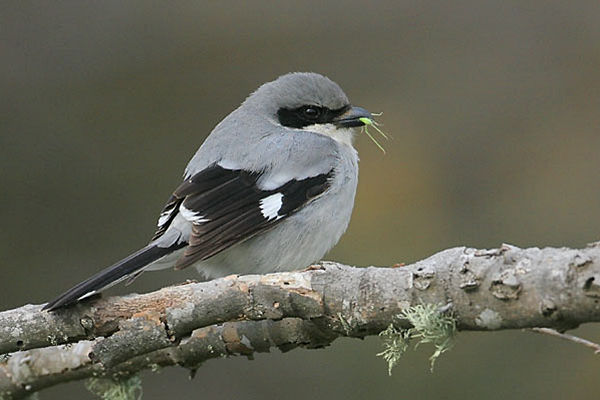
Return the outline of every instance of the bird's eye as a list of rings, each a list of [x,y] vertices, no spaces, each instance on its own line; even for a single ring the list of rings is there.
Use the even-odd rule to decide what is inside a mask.
[[[310,119],[315,119],[319,117],[321,113],[321,108],[314,106],[307,106],[303,108],[303,112],[304,116]]]

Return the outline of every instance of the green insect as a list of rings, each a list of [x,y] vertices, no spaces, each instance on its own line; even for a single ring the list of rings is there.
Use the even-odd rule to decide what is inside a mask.
[[[359,119],[364,125],[364,131],[367,135],[385,155],[386,152],[382,145],[372,136],[368,130],[368,127],[372,126],[375,130],[381,134],[386,140],[389,140],[389,136],[382,131],[378,126],[379,124],[373,119],[364,117]],[[372,114],[376,116],[380,116],[382,114]]]

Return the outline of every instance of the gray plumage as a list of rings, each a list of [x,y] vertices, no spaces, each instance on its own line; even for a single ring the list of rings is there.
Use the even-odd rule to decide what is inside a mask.
[[[217,125],[186,167],[183,182],[168,202],[159,219],[159,230],[147,247],[81,283],[46,306],[50,310],[63,306],[147,270],[194,265],[208,279],[233,274],[263,273],[304,268],[319,260],[337,243],[350,221],[358,178],[358,157],[352,143],[356,128],[363,125],[361,118],[372,118],[366,110],[352,106],[339,86],[327,78],[316,73],[291,73],[263,85],[248,97],[240,106]]]

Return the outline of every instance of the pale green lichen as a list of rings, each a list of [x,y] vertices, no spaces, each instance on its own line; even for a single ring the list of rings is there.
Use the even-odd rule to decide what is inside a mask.
[[[419,339],[415,348],[422,343],[432,343],[436,349],[430,358],[432,371],[438,357],[443,353],[451,349],[453,345],[453,340],[456,333],[456,319],[450,315],[440,311],[440,307],[433,304],[424,304],[411,307],[402,311],[399,318],[408,320],[412,327],[407,329],[398,329],[391,325],[379,335],[384,338],[384,344],[385,350],[377,355],[383,357],[388,364],[388,371],[390,375],[393,368],[407,349],[411,339]]]
[[[348,336],[351,331],[351,327],[349,321],[347,321],[341,313],[337,313],[338,318],[342,327]]]
[[[151,372],[156,373],[160,373],[162,371],[162,367],[158,364],[154,363],[149,365]]]
[[[136,375],[126,378],[117,378],[113,379],[105,378],[91,378],[86,381],[86,387],[89,391],[98,396],[103,400],[140,400],[142,397],[142,389],[141,378]]]
[[[402,356],[408,348],[410,341],[410,330],[399,330],[395,328],[393,324],[390,324],[386,330],[382,331],[379,335],[384,341],[383,345],[385,350],[376,355],[383,357],[388,364],[388,374],[391,376],[393,369],[399,361]]]

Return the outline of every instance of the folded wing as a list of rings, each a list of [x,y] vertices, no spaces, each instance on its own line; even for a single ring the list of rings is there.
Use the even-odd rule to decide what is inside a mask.
[[[164,208],[154,240],[158,239],[168,228],[178,213],[192,223],[192,233],[181,257],[176,261],[175,269],[181,269],[208,258],[226,249],[272,228],[327,190],[333,170],[301,179],[291,179],[268,191],[260,188],[270,185],[259,184],[262,173],[228,169],[215,164],[194,175],[182,183],[175,191]]]

